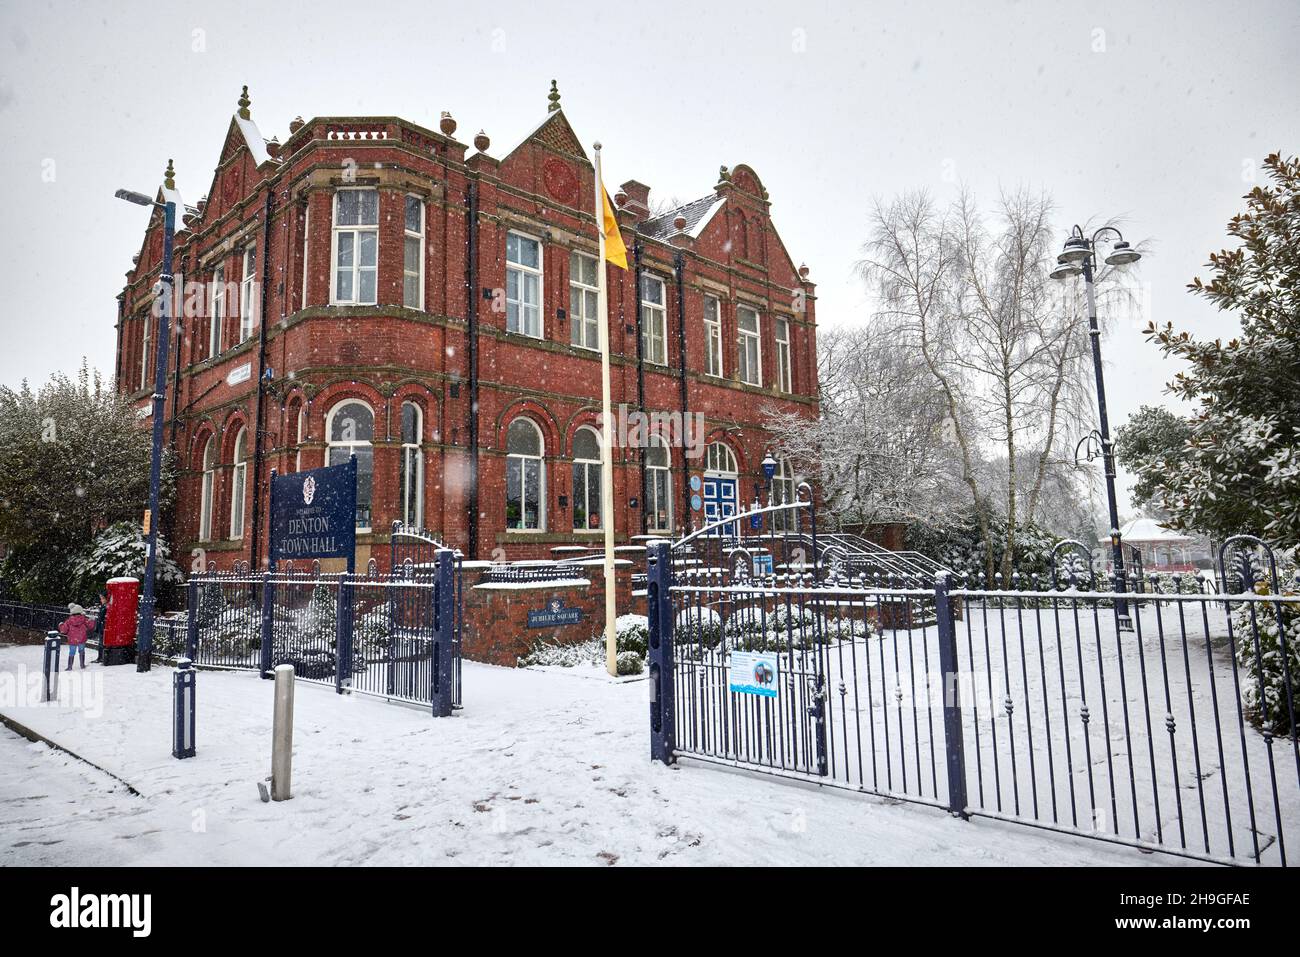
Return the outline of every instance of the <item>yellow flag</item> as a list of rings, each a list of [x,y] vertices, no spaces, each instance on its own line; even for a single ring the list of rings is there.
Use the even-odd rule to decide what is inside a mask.
[[[626,270],[628,269],[626,248],[621,236],[619,227],[607,193],[603,187],[603,182],[601,192],[603,203],[603,229],[606,246],[606,261]]]

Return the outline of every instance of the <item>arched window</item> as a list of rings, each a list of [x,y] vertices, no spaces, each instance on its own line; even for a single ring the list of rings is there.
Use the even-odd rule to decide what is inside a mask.
[[[215,484],[216,450],[215,436],[209,436],[203,451],[202,462],[201,507],[199,533],[199,540],[208,541],[212,536],[213,501]]]
[[[602,502],[602,497],[600,441],[595,430],[584,426],[576,432],[573,441],[573,526],[576,531],[601,529]]]
[[[401,495],[401,519],[404,524],[418,527],[422,525],[423,489],[423,459],[421,447],[422,435],[422,410],[416,403],[407,401],[401,405],[401,439],[402,443],[399,480]]]
[[[229,538],[233,540],[243,538],[245,502],[247,485],[247,429],[241,427],[234,444],[233,464],[231,490]]]
[[[540,429],[529,419],[521,417],[511,422],[507,435],[507,465],[506,512],[507,528],[511,530],[542,530],[545,525],[545,472],[543,464],[544,442]]]
[[[728,446],[720,442],[714,442],[708,446],[706,456],[706,470],[710,472],[725,473],[733,476],[739,471],[734,454]]]
[[[350,399],[337,404],[329,414],[327,425],[328,446],[327,465],[345,464],[353,455],[357,461],[356,528],[365,530],[371,528],[371,511],[373,480],[373,453],[374,415],[369,406],[360,400]]]
[[[305,403],[299,402],[296,407],[295,426],[295,444],[297,448],[295,456],[295,472],[302,472],[302,444],[306,437],[306,420]]]
[[[647,500],[646,505],[649,531],[668,532],[672,530],[672,499],[670,479],[670,453],[663,439],[657,436],[652,436],[643,456],[647,473]]]

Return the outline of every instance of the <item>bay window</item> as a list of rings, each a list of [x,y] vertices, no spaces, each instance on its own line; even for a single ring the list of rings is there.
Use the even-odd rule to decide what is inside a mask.
[[[403,295],[403,303],[405,307],[419,310],[423,309],[424,218],[424,205],[418,197],[407,195],[405,199],[404,230]]]
[[[334,225],[333,229],[334,269],[333,304],[375,304],[377,300],[378,214],[378,191],[374,189],[340,189],[335,194]]]

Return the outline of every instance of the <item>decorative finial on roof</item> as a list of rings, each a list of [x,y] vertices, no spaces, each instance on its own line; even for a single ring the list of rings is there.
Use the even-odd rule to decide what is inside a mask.
[[[720,166],[719,175],[720,182],[731,182],[731,175],[726,165]]]
[[[554,112],[560,110],[560,93],[559,93],[556,80],[552,78],[550,91],[548,95],[548,112]]]
[[[169,159],[165,173],[164,184],[164,188],[171,190],[176,190],[174,177],[175,175],[173,160]]]
[[[239,117],[246,120],[251,119],[251,114],[249,109],[251,102],[248,93],[248,85],[242,86],[242,93],[238,103],[239,108],[238,113]]]

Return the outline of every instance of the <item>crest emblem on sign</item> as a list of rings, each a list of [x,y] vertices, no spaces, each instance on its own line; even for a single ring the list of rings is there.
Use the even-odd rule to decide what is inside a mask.
[[[308,476],[303,484],[302,490],[304,503],[309,506],[313,501],[316,489],[316,485],[314,477]]]

